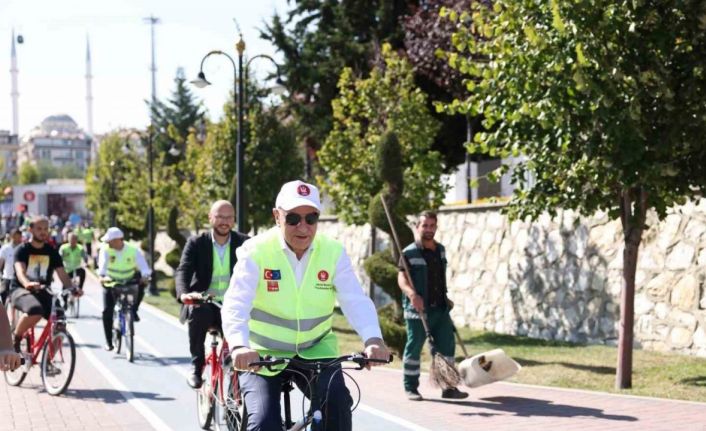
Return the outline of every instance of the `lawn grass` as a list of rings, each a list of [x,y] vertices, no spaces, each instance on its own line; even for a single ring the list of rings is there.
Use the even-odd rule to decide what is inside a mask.
[[[469,355],[500,348],[523,366],[522,370],[509,381],[520,383],[665,398],[706,402],[706,359],[670,353],[655,352],[636,349],[633,354],[633,389],[618,391],[614,388],[617,348],[608,346],[574,344],[566,342],[548,341],[488,332],[473,331],[460,327],[460,333]],[[362,351],[362,342],[339,311],[334,316],[333,327],[338,336],[341,353]],[[159,283],[160,296],[146,296],[145,301],[176,317],[179,315],[179,305],[169,291],[169,285]],[[428,370],[430,357],[426,346],[422,355],[422,369]],[[401,358],[397,357],[388,367],[402,368]],[[457,347],[457,361],[463,360],[463,352]]]
[[[472,355],[500,347],[510,356],[523,366],[522,370],[508,381],[527,384],[550,386],[665,398],[706,402],[706,359],[669,353],[635,350],[633,362],[633,389],[618,391],[614,389],[617,347],[573,344],[565,342],[547,341],[488,332],[472,331],[461,327],[459,331],[469,354]],[[362,342],[341,314],[337,313],[334,318],[334,328],[338,335],[342,353],[360,351]],[[426,346],[422,356],[422,368],[427,371],[431,360]],[[402,368],[401,359],[396,357],[390,367]],[[464,359],[461,348],[457,346],[457,361]]]
[[[154,306],[178,318],[179,316],[181,306],[171,294],[171,290],[173,283],[173,278],[159,278],[157,284],[158,296],[145,295],[144,302]]]

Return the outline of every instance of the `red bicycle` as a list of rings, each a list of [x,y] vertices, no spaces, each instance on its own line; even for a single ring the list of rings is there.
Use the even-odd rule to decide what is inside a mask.
[[[240,411],[238,407],[243,404],[239,394],[237,374],[232,371],[229,349],[226,340],[222,338],[218,328],[209,328],[210,341],[210,351],[205,359],[203,384],[197,391],[197,412],[199,426],[205,430],[210,429],[212,422],[216,431],[232,430],[232,423],[241,423],[240,417],[234,417]],[[194,299],[183,301],[188,305],[212,304],[221,309],[221,305],[209,295],[205,295],[200,299]]]
[[[44,387],[50,395],[60,395],[66,390],[72,378],[75,366],[76,357],[75,344],[73,339],[66,329],[66,317],[59,300],[61,293],[53,293],[50,286],[41,286],[53,295],[50,316],[39,337],[36,341],[34,328],[30,328],[23,336],[20,346],[20,351],[24,357],[24,365],[13,371],[4,371],[4,377],[7,383],[12,386],[19,386],[24,380],[32,365],[40,364],[40,373]],[[41,361],[37,362],[41,354]]]

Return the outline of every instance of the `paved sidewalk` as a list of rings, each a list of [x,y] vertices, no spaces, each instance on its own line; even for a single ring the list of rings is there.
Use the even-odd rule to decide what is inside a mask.
[[[559,389],[506,383],[497,383],[474,389],[463,389],[471,392],[468,399],[460,401],[448,401],[440,398],[440,390],[429,386],[427,376],[423,376],[420,391],[426,398],[423,402],[406,401],[402,387],[402,376],[399,371],[377,369],[370,372],[350,372],[361,387],[363,404],[401,417],[426,429],[436,431],[479,430],[563,430],[637,430],[644,431],[659,430],[706,431],[706,403],[683,402],[649,398],[613,395],[605,393]]]
[[[115,431],[122,430],[140,431],[153,429],[148,423],[126,400],[119,391],[113,389],[103,376],[94,369],[86,356],[77,346],[77,359],[75,372],[68,390],[62,396],[52,396],[46,393],[42,384],[38,366],[32,367],[21,387],[11,387],[0,376],[0,431],[21,430],[33,431],[50,430],[55,431],[64,430],[68,431],[85,430]],[[132,394],[138,397],[148,397],[152,394]],[[95,349],[101,346],[85,346]]]

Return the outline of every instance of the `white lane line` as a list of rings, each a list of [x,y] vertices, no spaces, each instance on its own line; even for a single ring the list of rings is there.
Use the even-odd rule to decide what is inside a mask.
[[[98,358],[91,352],[89,348],[85,347],[85,342],[75,329],[72,334],[78,344],[80,344],[79,350],[81,350],[91,364],[108,382],[111,386],[121,394],[126,401],[136,409],[155,430],[171,431],[171,428],[141,401],[137,399],[134,395],[108,368],[104,366]]]
[[[431,431],[430,429],[423,427],[401,418],[382,411],[361,403],[358,405],[358,409],[366,412],[380,417],[388,421],[404,427],[414,431]]]
[[[186,326],[181,324],[177,318],[159,309],[154,306],[143,301],[140,306],[140,308],[145,310],[156,317],[165,322],[175,327],[184,332],[188,332]]]
[[[134,337],[138,344],[152,355],[160,362],[162,362],[164,366],[168,367],[179,374],[186,378],[190,377],[191,373],[186,369],[177,365],[165,363],[160,359],[167,356],[157,350],[151,345],[143,338],[136,334],[135,333]]]

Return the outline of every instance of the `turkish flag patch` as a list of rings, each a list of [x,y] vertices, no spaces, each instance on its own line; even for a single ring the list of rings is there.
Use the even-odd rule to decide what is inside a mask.
[[[324,270],[322,270],[318,272],[317,276],[320,281],[324,282],[328,280],[329,276],[328,272]]]
[[[267,291],[270,292],[278,292],[279,290],[279,286],[277,281],[268,281],[267,284]]]

